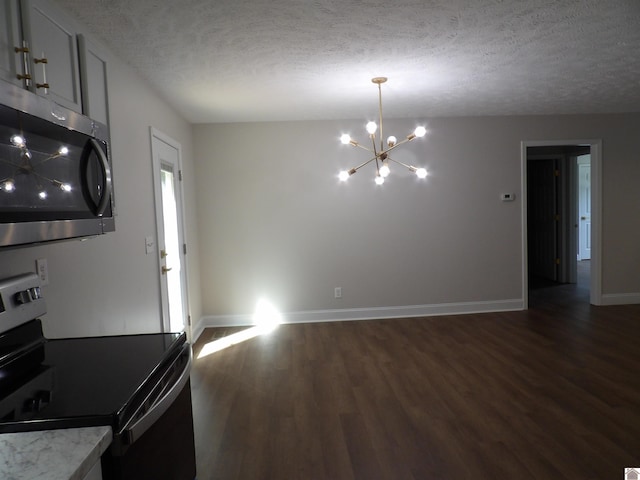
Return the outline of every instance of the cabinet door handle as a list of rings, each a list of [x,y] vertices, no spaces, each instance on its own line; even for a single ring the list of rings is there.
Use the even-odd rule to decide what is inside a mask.
[[[46,73],[46,64],[48,64],[48,60],[45,56],[44,52],[42,52],[42,57],[40,58],[35,58],[33,59],[35,64],[42,64],[43,78],[43,82],[41,83],[36,83],[36,88],[43,88],[45,89],[45,93],[49,93],[47,91],[50,87],[48,83],[47,84]]]
[[[22,47],[14,47],[15,52],[22,54],[22,58],[23,74],[17,74],[17,78],[24,81],[24,86],[28,88],[31,84],[32,77],[29,71],[29,64],[28,55],[30,52],[27,42],[23,41]]]

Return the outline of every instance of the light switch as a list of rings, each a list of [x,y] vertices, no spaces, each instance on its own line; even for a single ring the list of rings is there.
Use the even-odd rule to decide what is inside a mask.
[[[145,251],[147,255],[151,253],[155,252],[155,244],[154,237],[152,236],[148,236],[146,237],[145,238]]]
[[[504,193],[502,194],[501,195],[501,200],[506,202],[507,201],[514,201],[515,199],[515,194],[511,193]]]

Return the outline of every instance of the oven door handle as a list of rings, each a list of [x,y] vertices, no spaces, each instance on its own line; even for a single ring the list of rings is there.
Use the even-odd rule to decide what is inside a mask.
[[[183,371],[178,379],[163,397],[156,401],[146,413],[134,423],[130,425],[128,424],[123,428],[122,433],[126,444],[131,444],[141,437],[167,410],[173,403],[189,380],[192,361],[192,352],[190,346],[187,344],[188,352],[188,361]],[[175,360],[176,361],[180,360],[180,356]]]

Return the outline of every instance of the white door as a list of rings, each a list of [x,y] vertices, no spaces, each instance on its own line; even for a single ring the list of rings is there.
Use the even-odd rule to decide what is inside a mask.
[[[590,164],[579,163],[578,168],[578,186],[579,196],[578,207],[579,229],[579,260],[587,260],[591,258],[591,180],[590,176],[591,168]]]
[[[151,132],[155,198],[158,242],[159,273],[162,304],[163,326],[165,331],[177,332],[188,329],[188,314],[186,272],[186,247],[183,223],[181,177],[181,149],[179,144],[165,135],[152,128]]]

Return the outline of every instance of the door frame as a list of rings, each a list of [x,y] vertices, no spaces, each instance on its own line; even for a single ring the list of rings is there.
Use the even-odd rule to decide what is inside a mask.
[[[580,140],[545,140],[521,141],[521,183],[522,199],[521,203],[522,209],[521,215],[522,245],[522,287],[523,309],[528,309],[529,301],[528,268],[527,222],[528,211],[527,198],[527,148],[544,146],[581,145],[589,145],[591,154],[591,211],[592,215],[591,232],[592,241],[590,287],[590,303],[594,305],[602,305],[602,267],[601,263],[602,253],[602,139],[584,139]]]
[[[171,331],[169,313],[165,309],[165,305],[168,305],[168,293],[162,281],[162,267],[163,263],[160,254],[161,247],[160,242],[163,231],[161,227],[163,223],[162,197],[160,173],[161,165],[155,151],[155,140],[160,141],[176,149],[177,153],[177,167],[180,173],[182,169],[182,152],[180,143],[153,127],[150,127],[150,133],[154,204],[156,227],[156,235],[158,248],[156,253],[158,277],[158,284],[161,296],[160,301],[160,307],[162,318],[162,327],[164,332]],[[179,217],[178,221],[179,235],[182,241],[183,247],[179,253],[181,260],[181,280],[183,304],[184,328],[189,338],[191,338],[190,308],[189,304],[186,247],[187,242],[185,225],[184,198],[181,179],[179,179],[176,186],[176,199],[178,203],[177,208]]]

